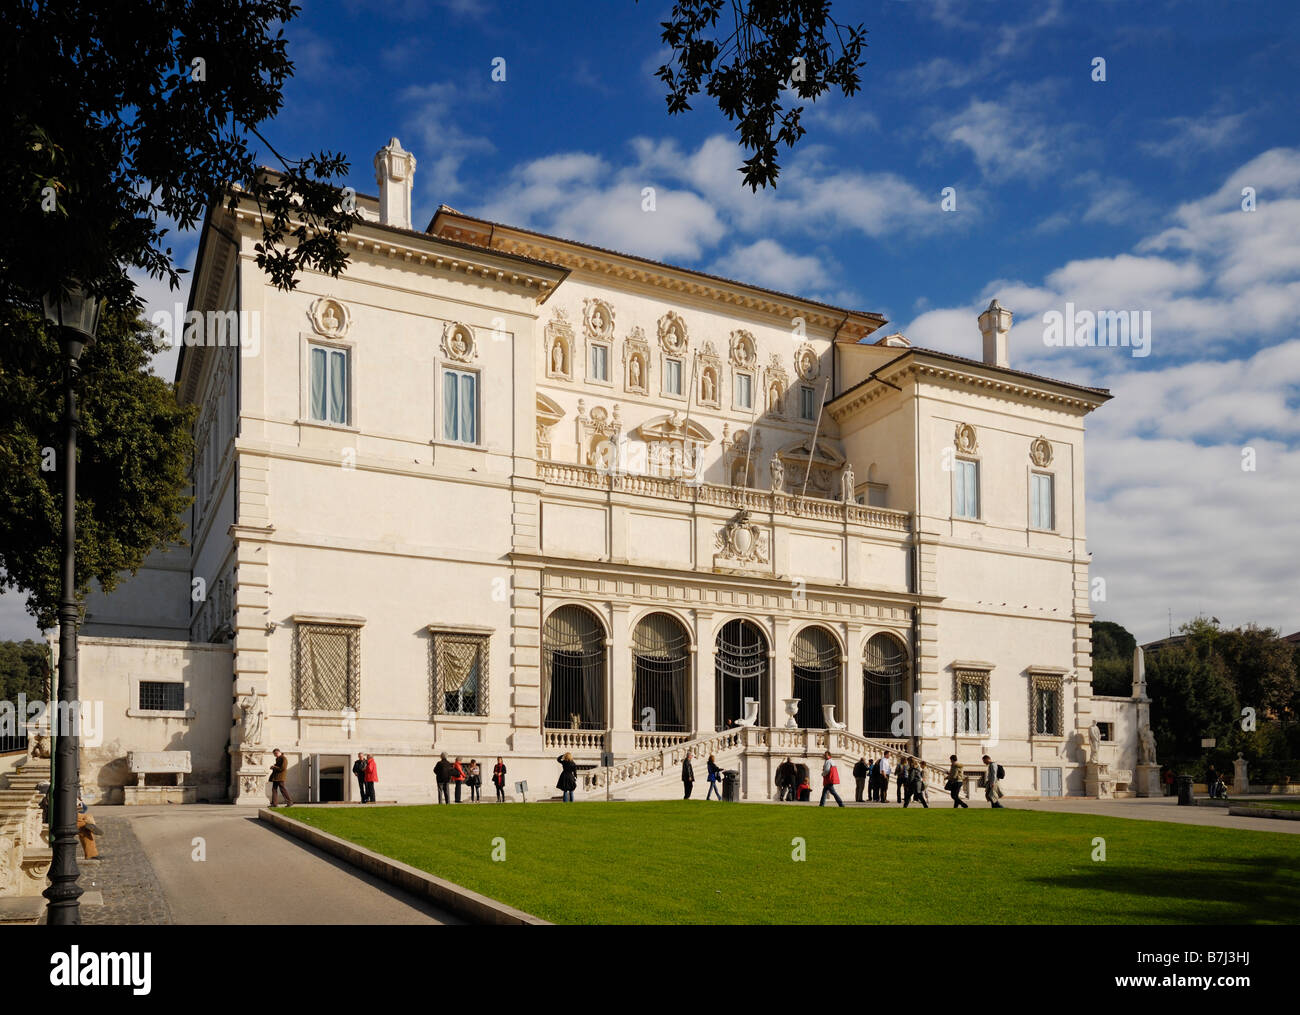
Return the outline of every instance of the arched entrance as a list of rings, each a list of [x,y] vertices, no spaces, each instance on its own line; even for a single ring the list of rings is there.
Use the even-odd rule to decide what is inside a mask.
[[[632,719],[633,728],[647,732],[687,732],[689,728],[689,633],[673,615],[653,612],[638,623],[632,637],[634,685]]]
[[[830,704],[838,705],[838,683],[841,665],[841,651],[834,637],[825,627],[811,626],[803,629],[795,636],[791,651],[792,675],[792,696],[800,699],[795,721],[800,728],[826,728],[823,705]]]
[[[726,623],[717,636],[715,656],[717,729],[725,730],[744,716],[744,698],[749,697],[759,700],[758,725],[769,726],[770,704],[766,699],[769,668],[769,651],[767,639],[755,623],[742,619],[735,619]]]
[[[544,727],[557,730],[607,730],[605,698],[606,674],[605,631],[596,615],[582,607],[567,604],[556,609],[546,621],[543,634],[543,671],[545,699]]]
[[[892,635],[881,633],[871,637],[866,644],[863,663],[864,698],[863,735],[867,737],[894,737],[899,735],[891,729],[894,717],[893,702],[908,700],[909,670],[905,649],[900,641]],[[905,729],[902,735],[911,735],[913,730]]]

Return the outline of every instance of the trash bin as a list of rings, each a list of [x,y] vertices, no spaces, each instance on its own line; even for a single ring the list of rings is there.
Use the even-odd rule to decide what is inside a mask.
[[[734,802],[738,800],[739,796],[739,772],[736,770],[725,770],[723,774],[722,800]]]
[[[1194,803],[1193,796],[1193,780],[1192,776],[1184,775],[1178,775],[1177,780],[1178,806],[1191,805]]]

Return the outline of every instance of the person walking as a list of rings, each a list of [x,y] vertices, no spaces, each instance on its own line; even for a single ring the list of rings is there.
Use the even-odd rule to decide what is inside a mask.
[[[950,755],[950,767],[945,785],[953,801],[953,808],[967,808],[968,804],[960,798],[964,783],[963,769],[957,760],[957,755]]]
[[[476,759],[471,759],[469,764],[468,775],[468,785],[470,789],[470,796],[471,802],[481,802],[481,775],[479,766]]]
[[[442,752],[439,761],[435,766],[434,771],[437,788],[438,804],[450,804],[450,783],[453,775],[454,767],[448,759],[446,752]]]
[[[909,779],[908,770],[910,762],[906,765],[901,757],[900,757],[895,775],[896,783],[896,802],[903,803]]]
[[[1212,764],[1208,769],[1206,782],[1209,795],[1211,799],[1216,798],[1218,774]]]
[[[827,750],[824,755],[824,761],[822,769],[823,787],[819,806],[825,806],[826,797],[828,793],[834,797],[839,807],[843,808],[845,805],[836,788],[840,780],[838,770],[831,758],[831,753]]]
[[[574,794],[577,782],[576,777],[577,767],[573,760],[571,752],[567,752],[556,760],[562,769],[560,777],[555,787],[562,791],[562,802],[574,802]]]
[[[505,802],[504,786],[507,769],[501,757],[499,755],[493,768],[492,779],[496,793],[496,798],[497,802]]]
[[[292,806],[293,803],[285,787],[287,771],[287,759],[278,748],[273,751],[275,759],[269,778],[271,789],[271,808],[276,807],[277,792],[282,795],[287,806]]]
[[[778,791],[778,801],[795,800],[795,792],[796,770],[791,758],[787,757],[778,767],[775,774],[775,781]]]
[[[888,803],[888,795],[890,776],[893,770],[888,751],[884,752],[880,761],[878,786],[879,794],[878,800],[883,803]]]
[[[924,809],[928,809],[927,789],[923,767],[919,762],[914,760],[909,763],[909,793],[911,799],[921,803]],[[903,806],[907,806],[906,798]]]
[[[455,804],[462,802],[462,789],[466,780],[466,775],[461,757],[458,756],[453,763],[451,779],[454,785]]]
[[[721,777],[721,769],[715,762],[714,755],[710,754],[707,760],[707,778],[709,785],[708,792],[706,795],[706,802],[716,794],[718,800],[722,803],[722,799],[719,784]]]
[[[853,768],[853,774],[855,781],[855,802],[864,802],[863,797],[866,780],[868,772],[868,766],[865,758],[860,758]]]
[[[365,800],[372,803],[376,801],[377,763],[373,754],[367,755],[365,780],[366,778],[366,795]]]
[[[359,753],[357,759],[352,766],[352,770],[358,781],[360,797],[360,802],[367,802],[367,793],[365,777],[366,771],[366,754]]]
[[[684,786],[684,795],[683,799],[689,799],[691,795],[695,779],[692,761],[692,754],[689,750],[682,764],[681,778]]]
[[[999,765],[991,760],[987,754],[981,758],[987,767],[985,775],[985,795],[992,808],[1003,808],[998,801],[1004,794],[1000,787]]]

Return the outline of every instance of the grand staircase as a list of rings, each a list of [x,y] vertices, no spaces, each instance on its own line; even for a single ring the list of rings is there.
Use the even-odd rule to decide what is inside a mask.
[[[43,819],[39,804],[43,794],[36,786],[50,781],[51,766],[48,760],[19,756],[0,756],[0,921],[7,921],[6,914],[27,911],[23,905],[8,900],[32,900],[44,907],[40,896],[46,885],[46,878],[52,859],[52,853],[45,833]]]
[[[681,764],[689,752],[693,756],[698,788],[704,787],[705,761],[711,754],[722,769],[737,768],[748,775],[741,780],[741,799],[754,800],[774,799],[776,792],[773,777],[776,766],[788,757],[811,768],[813,795],[820,795],[820,771],[824,752],[829,749],[845,783],[851,786],[851,769],[860,757],[878,757],[887,750],[893,758],[910,758],[907,740],[874,740],[839,730],[742,727],[668,745],[660,749],[629,758],[608,769],[599,768],[582,773],[581,788],[589,795],[625,799],[660,799],[681,796]],[[918,759],[929,790],[942,795],[948,769]]]

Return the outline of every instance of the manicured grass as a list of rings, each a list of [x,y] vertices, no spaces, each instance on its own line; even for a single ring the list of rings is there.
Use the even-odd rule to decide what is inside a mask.
[[[1271,801],[1252,800],[1239,802],[1231,802],[1232,806],[1266,809],[1291,810],[1300,810],[1300,801],[1294,800],[1283,800]]]
[[[294,808],[282,813],[557,923],[1027,923],[1062,924],[1295,922],[1300,909],[1300,836],[1074,814],[984,809],[819,808],[815,806],[662,802],[322,808]],[[791,860],[795,836],[806,843],[806,861]],[[505,839],[506,860],[493,862],[494,838]],[[1105,838],[1105,861],[1093,861],[1095,837]]]

